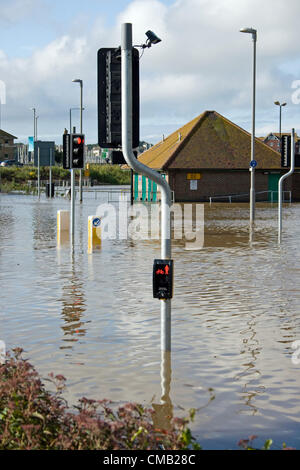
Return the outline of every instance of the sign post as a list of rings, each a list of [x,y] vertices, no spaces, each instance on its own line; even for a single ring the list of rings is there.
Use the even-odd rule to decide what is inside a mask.
[[[122,130],[122,152],[127,163],[134,171],[147,177],[159,185],[161,189],[161,260],[168,261],[171,257],[171,230],[170,219],[171,191],[168,183],[159,173],[151,169],[137,160],[134,155],[133,150],[133,125],[132,121],[133,109],[132,63],[133,57],[132,32],[132,23],[122,23],[121,40],[121,72]],[[161,347],[162,351],[171,351],[171,298],[165,298],[160,300],[161,304]]]
[[[50,159],[49,166],[49,183],[50,189],[49,194],[51,199],[52,197],[52,149],[49,150],[50,156],[49,154]]]
[[[38,197],[40,200],[40,149],[38,146]]]

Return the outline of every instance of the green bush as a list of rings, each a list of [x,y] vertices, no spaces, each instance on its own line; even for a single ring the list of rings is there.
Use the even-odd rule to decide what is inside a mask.
[[[117,165],[104,165],[90,164],[90,179],[97,184],[112,184],[117,185],[130,184],[130,170],[123,170]],[[0,167],[1,185],[10,182],[21,184],[27,184],[28,181],[33,180],[37,181],[38,173],[38,168],[31,166],[27,166],[19,167],[14,166],[10,167]],[[66,170],[59,166],[52,166],[52,178],[58,180],[70,180],[70,171]],[[40,176],[41,180],[49,180],[49,167],[40,167]],[[79,177],[79,172],[78,169],[75,173],[77,180]]]
[[[111,184],[117,185],[130,184],[130,170],[123,170],[117,165],[98,165],[94,164],[90,166],[90,177],[92,181],[95,181],[100,184],[102,183]]]

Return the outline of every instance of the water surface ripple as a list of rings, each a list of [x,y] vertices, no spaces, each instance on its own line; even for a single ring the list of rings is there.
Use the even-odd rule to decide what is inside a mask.
[[[198,409],[192,428],[203,448],[236,448],[237,441],[252,434],[259,435],[258,445],[271,436],[279,448],[283,441],[300,448],[300,366],[292,362],[292,343],[300,338],[300,289],[300,269],[298,243],[300,228],[300,204],[284,206],[282,245],[277,244],[277,207],[270,204],[258,204],[256,227],[251,241],[248,230],[248,204],[219,204],[205,205],[205,244],[201,251],[185,251],[182,241],[173,241],[173,256],[175,263],[175,296],[172,302],[172,358],[162,358],[160,351],[160,304],[152,296],[151,276],[153,259],[161,257],[159,241],[104,240],[100,251],[87,255],[87,217],[95,212],[100,201],[90,197],[76,208],[76,246],[73,254],[68,246],[56,249],[56,210],[69,208],[69,202],[61,198],[50,201],[29,196],[0,194],[0,244],[1,288],[0,339],[5,341],[8,349],[19,346],[26,350],[26,355],[44,377],[52,371],[67,376],[66,398],[72,405],[82,396],[113,399],[116,403],[133,400],[146,404],[154,403],[159,414],[162,395],[166,406],[175,415],[185,416],[190,408]]]

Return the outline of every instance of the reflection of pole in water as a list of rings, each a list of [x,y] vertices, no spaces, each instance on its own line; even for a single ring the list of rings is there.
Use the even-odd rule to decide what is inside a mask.
[[[163,430],[171,430],[171,421],[173,417],[173,406],[170,398],[171,378],[171,351],[161,351],[161,404],[153,404],[154,413],[153,416],[153,423],[155,428]]]
[[[240,354],[243,355],[243,365],[244,370],[236,375],[235,380],[243,382],[241,394],[244,400],[245,405],[249,414],[254,415],[258,412],[258,408],[254,401],[257,396],[262,394],[265,390],[263,383],[257,384],[262,375],[258,365],[257,364],[259,354],[260,356],[261,349],[256,329],[257,321],[256,315],[251,315],[250,319],[247,323],[247,329],[241,332],[243,335],[243,348]],[[238,413],[245,413],[245,409],[241,409]]]
[[[249,227],[249,243],[251,248],[252,246],[253,239],[253,235],[254,229],[253,231],[253,227],[252,223]]]
[[[79,336],[85,336],[86,332],[84,325],[83,316],[86,309],[85,304],[85,300],[83,290],[82,273],[80,272],[76,274],[75,269],[75,259],[74,252],[71,250],[70,257],[70,265],[71,263],[70,277],[66,279],[65,272],[63,278],[65,282],[62,288],[63,290],[62,306],[63,306],[61,315],[65,323],[60,327],[63,331],[64,335],[62,339],[63,343],[68,343],[77,342]],[[71,345],[65,345],[60,347],[60,349],[72,349]]]

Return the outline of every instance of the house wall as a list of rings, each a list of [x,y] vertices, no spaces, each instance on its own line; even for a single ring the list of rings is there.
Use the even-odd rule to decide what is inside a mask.
[[[160,187],[154,183],[148,178],[139,174],[134,173],[134,199],[138,201],[143,201],[156,202],[160,201],[161,197],[160,191]],[[168,182],[168,176],[165,172],[161,172],[161,174]]]
[[[224,171],[204,170],[173,170],[168,172],[166,178],[170,185],[171,190],[175,192],[175,202],[184,202],[209,201],[209,197],[236,195],[243,195],[232,199],[232,202],[249,202],[250,180],[250,174],[249,170]],[[277,194],[265,193],[270,190],[277,190],[278,178],[287,171],[285,169],[283,172],[272,170],[261,171],[255,170],[255,179],[256,201],[272,201],[277,202]],[[134,176],[134,199],[137,201],[145,201],[157,202],[161,199],[159,186],[153,188],[153,184],[146,178],[136,174]],[[292,201],[300,201],[300,172],[296,172],[292,177],[286,179],[283,184],[283,191],[292,191]],[[228,202],[228,198],[222,198],[213,200],[216,202]],[[195,180],[190,179],[195,173],[201,179]],[[288,200],[290,194],[284,194],[285,199]],[[197,185],[197,189],[192,189],[191,186],[195,188]],[[257,194],[260,192],[265,192],[262,194]]]
[[[288,179],[284,181],[290,180],[289,183],[292,182],[292,201],[295,202],[299,202],[300,200],[300,172],[295,172],[292,176],[291,178],[286,178]]]
[[[13,159],[15,158],[15,154],[14,139],[6,136],[1,136],[0,134],[0,161],[6,160]]]
[[[209,197],[239,194],[245,193],[245,196],[234,199],[232,201],[241,202],[249,200],[250,180],[250,174],[249,170],[235,171],[230,171],[222,170],[218,171],[208,170],[190,170],[186,171],[180,170],[173,170],[169,172],[169,180],[171,189],[175,191],[175,201],[209,201]],[[255,188],[256,192],[264,191],[268,191],[269,187],[269,177],[268,172],[260,172],[255,170]],[[197,180],[191,183],[192,179],[187,179],[194,173],[200,173],[200,179]],[[256,200],[267,200],[267,194],[261,195],[257,194]]]

